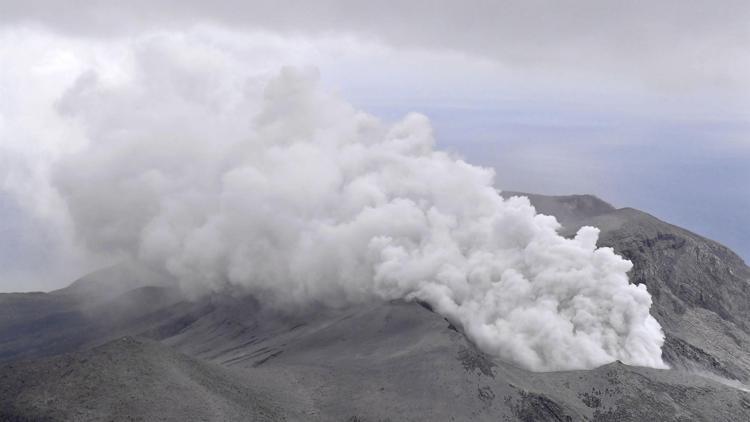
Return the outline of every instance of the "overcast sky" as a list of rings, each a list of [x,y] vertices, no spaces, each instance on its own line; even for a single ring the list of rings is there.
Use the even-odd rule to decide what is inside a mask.
[[[722,242],[750,259],[750,40],[750,3],[743,1],[534,1],[275,1],[61,1],[0,1],[0,154],[0,266],[0,291],[46,289],[63,285],[90,269],[89,259],[63,254],[55,236],[17,197],[20,159],[29,173],[71,141],[55,138],[57,114],[65,112],[62,94],[93,69],[101,78],[117,79],[135,51],[142,62],[152,54],[173,54],[185,67],[246,69],[249,74],[274,72],[285,65],[317,68],[325,85],[357,107],[386,120],[395,120],[412,110],[428,115],[435,129],[439,147],[461,154],[470,162],[495,168],[498,188],[554,194],[594,193],[618,206],[632,206]],[[34,133],[18,133],[27,121],[39,122]],[[31,179],[23,185],[32,190],[37,187]],[[164,68],[165,79],[170,80],[170,68]]]

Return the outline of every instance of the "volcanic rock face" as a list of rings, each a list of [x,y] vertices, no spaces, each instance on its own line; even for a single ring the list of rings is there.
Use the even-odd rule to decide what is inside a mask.
[[[750,393],[743,389],[750,377],[750,270],[734,253],[716,243],[632,209],[619,209],[588,195],[561,197],[528,195],[538,211],[557,216],[568,235],[584,224],[601,228],[600,246],[610,246],[633,262],[631,281],[646,284],[654,300],[651,312],[665,330],[664,359],[673,367],[670,371],[632,367],[615,362],[590,371],[532,373],[481,353],[454,325],[425,305],[395,301],[341,309],[323,308],[296,313],[283,313],[262,307],[254,298],[226,292],[187,302],[167,279],[156,282],[145,270],[116,269],[100,272],[63,290],[46,294],[0,294],[0,420],[351,420],[482,420],[531,421],[750,420]]]
[[[595,218],[590,222],[606,229],[601,243],[613,246],[615,250],[633,262],[634,268],[630,275],[633,282],[646,284],[654,299],[652,313],[665,329],[667,339],[663,351],[664,357],[674,365],[706,370],[731,378],[746,380],[750,377],[750,356],[748,352],[750,348],[750,272],[744,262],[726,247],[665,223],[634,209],[625,209]]]
[[[631,282],[646,284],[654,302],[651,312],[665,330],[666,340],[662,355],[671,365],[712,372],[732,379],[749,380],[750,362],[750,270],[740,257],[722,245],[660,220],[646,213],[630,208],[616,209],[598,198],[588,195],[579,195],[559,197],[513,193],[502,193],[506,196],[527,195],[539,212],[557,216],[564,227],[563,232],[572,235],[582,225],[593,225],[601,230],[599,245],[613,247],[615,251],[633,262],[635,268],[629,273]]]

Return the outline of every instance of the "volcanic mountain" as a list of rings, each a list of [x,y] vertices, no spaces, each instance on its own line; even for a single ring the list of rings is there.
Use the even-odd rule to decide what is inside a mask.
[[[635,421],[750,420],[750,284],[750,268],[728,248],[630,207],[618,209],[591,195],[549,196],[525,194],[540,213],[554,215],[563,224],[562,235],[572,235],[585,224],[601,228],[599,246],[608,246],[634,263],[630,282],[645,284],[653,298],[652,314],[662,326],[667,337],[661,354],[672,369],[665,370],[628,366],[617,361],[589,371],[531,372],[481,352],[458,327],[423,303],[399,301],[379,302],[343,308],[315,307],[292,312],[270,309],[243,291],[224,291],[187,300],[175,283],[133,263],[98,271],[63,289],[47,293],[0,294],[0,421],[190,420],[480,421]]]

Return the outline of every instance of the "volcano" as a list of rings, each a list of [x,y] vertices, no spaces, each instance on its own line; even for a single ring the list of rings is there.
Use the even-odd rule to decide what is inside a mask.
[[[252,295],[229,289],[186,300],[176,283],[137,265],[125,264],[95,272],[58,291],[0,294],[0,420],[19,421],[159,420],[182,421],[198,420],[483,421],[627,421],[750,420],[750,270],[740,257],[724,246],[632,208],[617,208],[591,195],[548,196],[503,191],[502,196],[527,195],[538,212],[557,217],[563,235],[572,236],[584,225],[600,228],[599,246],[608,246],[632,262],[631,283],[645,284],[654,301],[650,311],[666,333],[662,357],[671,369],[632,367],[616,361],[591,370],[532,372],[482,352],[465,335],[460,325],[435,312],[429,304],[416,301],[384,301],[334,308],[321,305],[298,310],[271,309]]]

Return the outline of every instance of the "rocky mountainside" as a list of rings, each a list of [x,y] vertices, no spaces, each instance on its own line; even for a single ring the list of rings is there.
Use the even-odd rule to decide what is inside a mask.
[[[710,372],[732,379],[747,381],[750,377],[750,276],[750,270],[740,257],[722,245],[681,228],[664,222],[646,213],[630,208],[617,209],[590,194],[559,197],[519,194],[528,196],[539,212],[555,215],[564,227],[564,233],[573,234],[583,225],[595,226],[601,230],[599,245],[613,247],[615,251],[633,262],[634,267],[629,275],[632,282],[646,284],[654,300],[651,312],[665,330],[666,338],[663,356],[673,366]],[[508,196],[520,193],[503,193]]]
[[[533,421],[750,420],[750,395],[745,386],[750,379],[750,270],[738,256],[719,244],[632,209],[618,209],[590,195],[556,197],[528,195],[539,211],[557,216],[568,235],[584,224],[602,228],[601,245],[610,246],[634,262],[631,280],[646,284],[654,299],[652,314],[660,321],[668,337],[662,354],[674,369],[664,370],[630,367],[617,362],[589,371],[533,373],[486,355],[476,349],[456,327],[423,304],[396,301],[339,309],[318,309],[292,314],[266,309],[251,297],[226,292],[190,301],[180,295],[175,285],[142,269],[122,267],[96,273],[62,290],[50,293],[0,294],[0,420],[339,420],[343,421],[452,420]]]
[[[284,413],[275,399],[258,383],[239,372],[191,358],[153,341],[124,337],[92,349],[36,361],[24,361],[7,365],[2,372],[0,389],[3,405],[0,409],[0,420],[167,420],[249,420],[266,421],[279,420]]]

